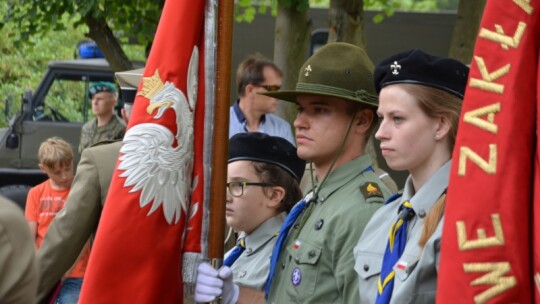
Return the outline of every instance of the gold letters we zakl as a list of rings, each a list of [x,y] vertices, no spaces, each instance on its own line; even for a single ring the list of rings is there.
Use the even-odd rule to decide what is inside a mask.
[[[533,9],[531,5],[530,6],[530,1],[526,0],[513,0],[513,2],[517,5],[524,11],[528,14],[531,15],[533,11]]]
[[[497,158],[497,148],[496,144],[489,144],[489,158],[487,162],[478,155],[478,154],[468,147],[461,147],[460,150],[459,160],[458,167],[458,176],[465,176],[466,174],[467,159],[469,159],[475,164],[488,174],[496,174]]]
[[[516,285],[518,280],[513,276],[509,276],[505,277],[503,276],[511,270],[510,262],[496,262],[494,263],[464,263],[463,268],[466,273],[477,272],[487,272],[487,273],[471,282],[470,286],[487,285],[491,285],[491,287],[477,295],[474,298],[475,303],[484,303]]]
[[[487,238],[485,229],[479,228],[477,231],[477,239],[468,240],[467,236],[466,227],[464,221],[457,221],[456,223],[458,240],[458,244],[459,250],[463,251],[467,250],[483,248],[495,246],[503,246],[505,243],[504,234],[499,214],[492,214],[491,217],[494,231],[495,235]]]
[[[494,81],[505,75],[509,73],[511,65],[507,64],[500,68],[492,72],[489,72],[484,61],[482,57],[474,56],[475,61],[477,64],[480,73],[483,79],[479,79],[471,77],[470,84],[469,82],[470,87],[474,87],[487,91],[499,94],[504,94],[504,85],[500,84],[494,83]]]
[[[525,31],[527,26],[526,23],[520,21],[513,36],[509,36],[505,34],[503,29],[501,25],[495,23],[495,32],[484,28],[481,28],[479,35],[479,37],[501,44],[501,46],[504,50],[508,50],[509,47],[516,48],[518,47],[520,43]]]
[[[464,115],[464,121],[471,124],[476,126],[486,131],[487,131],[497,135],[498,127],[494,122],[495,114],[496,113],[500,112],[501,108],[501,104],[499,102],[470,111],[466,112]],[[487,116],[487,119],[482,119],[483,116]]]

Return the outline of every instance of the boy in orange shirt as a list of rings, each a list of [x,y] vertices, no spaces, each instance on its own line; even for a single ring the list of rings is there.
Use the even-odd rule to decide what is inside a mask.
[[[38,154],[40,162],[39,167],[42,171],[48,175],[49,179],[42,183],[34,187],[29,191],[25,211],[25,215],[31,231],[35,239],[36,248],[39,249],[49,226],[58,212],[63,208],[69,193],[74,176],[74,170],[73,163],[74,155],[71,146],[65,141],[57,137],[53,137],[44,141],[39,148]],[[77,303],[87,262],[89,257],[89,248],[88,244],[81,254],[79,259],[66,275],[61,288],[57,300],[54,302],[58,304],[69,303]]]

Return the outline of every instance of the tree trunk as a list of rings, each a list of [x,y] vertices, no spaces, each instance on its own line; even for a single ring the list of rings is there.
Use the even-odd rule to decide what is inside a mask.
[[[95,41],[101,51],[104,55],[110,66],[113,71],[123,71],[133,69],[133,66],[125,54],[109,26],[107,25],[106,20],[94,18],[91,14],[87,14],[84,18],[85,22],[89,28],[89,32],[88,36]]]
[[[471,63],[475,43],[478,31],[486,1],[487,0],[477,0],[473,1],[469,0],[460,0],[459,6],[449,52],[449,56],[467,64]]]
[[[366,49],[366,44],[364,30],[364,23],[363,0],[330,0],[329,15],[329,33],[328,42],[347,42],[361,47]]]
[[[274,56],[274,61],[279,68],[283,71],[282,87],[285,89],[294,89],[298,78],[298,72],[306,59],[311,27],[311,20],[308,19],[307,10],[297,11],[295,4],[288,7],[280,0],[278,3],[278,10],[275,27]],[[293,104],[286,102],[281,102],[276,113],[291,123],[294,119],[295,112]]]
[[[329,33],[328,42],[345,42],[356,45],[367,51],[364,29],[364,21],[363,0],[330,0],[329,17]],[[366,147],[366,151],[371,157],[374,164],[378,167],[378,159],[374,144],[374,138],[371,137]]]

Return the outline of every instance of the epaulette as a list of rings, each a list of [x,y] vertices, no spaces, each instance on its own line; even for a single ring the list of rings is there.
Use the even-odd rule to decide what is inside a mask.
[[[385,205],[390,203],[399,198],[403,195],[403,189],[400,190],[392,195],[386,200]]]
[[[366,202],[371,203],[377,202],[378,203],[383,203],[384,199],[384,196],[379,185],[375,182],[370,181],[365,183],[359,187],[362,194],[363,195]]]
[[[105,140],[95,143],[91,145],[90,146],[90,147],[94,147],[103,145],[117,142],[122,140],[123,139],[119,139],[117,140]]]

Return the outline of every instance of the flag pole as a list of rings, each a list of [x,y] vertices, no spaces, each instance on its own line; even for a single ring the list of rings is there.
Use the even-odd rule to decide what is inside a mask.
[[[212,143],[213,151],[212,164],[211,185],[212,189],[210,197],[210,221],[208,239],[208,257],[214,267],[220,267],[223,261],[224,241],[226,174],[228,149],[229,111],[231,58],[232,49],[233,9],[234,2],[229,0],[218,0],[218,9],[217,51],[216,60],[216,82],[215,91],[216,101],[215,105],[214,126],[213,124],[214,133]]]

